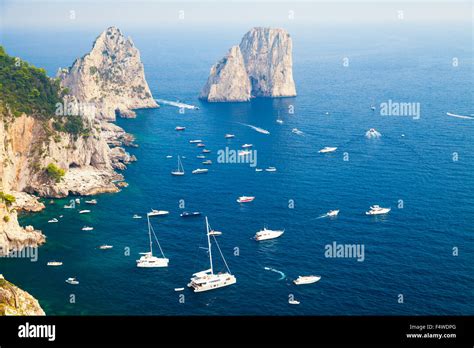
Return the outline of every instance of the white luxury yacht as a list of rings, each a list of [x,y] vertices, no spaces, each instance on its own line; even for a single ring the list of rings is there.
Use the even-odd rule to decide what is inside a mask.
[[[150,248],[150,252],[139,253],[142,255],[138,261],[137,259],[137,267],[144,268],[164,267],[168,267],[169,259],[165,257],[163,251],[155,233],[149,219],[151,213],[147,214],[148,229]],[[151,236],[152,232],[162,255],[162,257],[157,257],[153,255],[153,244]]]
[[[181,161],[179,154],[178,157],[178,166],[177,170],[172,171],[171,174],[175,176],[181,176],[185,174],[184,168]]]
[[[208,252],[209,256],[210,268],[206,270],[194,273],[187,287],[193,288],[194,292],[202,292],[219,288],[231,285],[236,283],[236,277],[231,274],[225,259],[215,238],[213,234],[211,234],[213,230],[210,229],[207,217],[206,218],[206,231],[208,243]],[[213,266],[211,243],[211,235],[214,240],[224,262],[227,272],[223,272],[215,273]]]
[[[260,241],[278,238],[279,237],[284,233],[284,230],[270,230],[265,227],[264,228],[264,229],[260,231],[255,234],[254,238],[256,241]]]
[[[377,215],[386,214],[390,212],[391,210],[391,208],[385,208],[381,207],[378,205],[374,205],[372,206],[371,206],[369,211],[366,212],[366,215]]]

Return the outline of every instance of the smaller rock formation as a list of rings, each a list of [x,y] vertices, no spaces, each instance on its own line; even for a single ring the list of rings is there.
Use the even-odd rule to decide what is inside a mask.
[[[4,279],[4,277],[0,274],[0,316],[44,316],[45,314],[38,301],[26,291],[20,289],[11,283]]]

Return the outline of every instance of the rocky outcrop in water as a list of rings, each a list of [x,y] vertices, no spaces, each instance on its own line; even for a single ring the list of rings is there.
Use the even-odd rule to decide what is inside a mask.
[[[252,97],[291,97],[296,96],[296,90],[293,78],[292,67],[292,40],[290,36],[284,29],[266,28],[254,28],[245,34],[239,46],[234,46],[226,57],[220,61],[211,68],[210,75],[206,84],[200,94],[200,98],[212,102],[248,101]]]
[[[130,38],[126,38],[117,27],[111,27],[101,33],[94,43],[91,51],[83,57],[76,60],[70,68],[58,71],[62,86],[67,87],[72,95],[81,103],[89,103],[95,106],[96,118],[110,120],[115,120],[117,114],[124,117],[135,117],[134,109],[159,107],[153,98],[145,78],[144,69],[139,52]]]
[[[11,283],[4,279],[4,277],[0,274],[0,316],[44,316],[45,314],[38,301],[26,291],[20,289]]]

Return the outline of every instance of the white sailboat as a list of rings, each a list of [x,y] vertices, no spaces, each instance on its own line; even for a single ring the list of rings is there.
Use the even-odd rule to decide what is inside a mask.
[[[168,267],[169,259],[165,257],[163,251],[156,235],[150,222],[150,213],[148,213],[147,216],[148,229],[150,248],[149,252],[140,253],[141,256],[139,260],[137,260],[137,267],[144,268],[164,267]],[[153,243],[151,235],[153,233],[155,239],[162,255],[162,257],[157,257],[153,255]]]
[[[184,168],[181,161],[180,156],[178,156],[178,166],[177,170],[171,172],[172,175],[177,176],[181,176],[185,174]]]
[[[219,288],[231,285],[236,283],[236,277],[230,273],[230,270],[223,255],[211,229],[210,229],[207,217],[206,218],[206,231],[208,243],[208,252],[209,256],[210,268],[206,270],[195,273],[193,275],[188,286],[189,287],[194,289],[194,292],[202,292]],[[212,235],[226,267],[227,272],[214,273],[211,244],[211,235]]]

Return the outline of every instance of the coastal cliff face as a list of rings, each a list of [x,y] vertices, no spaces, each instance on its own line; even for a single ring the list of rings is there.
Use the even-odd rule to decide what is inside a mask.
[[[44,316],[45,313],[35,298],[25,291],[22,290],[6,280],[0,274],[0,316]]]
[[[130,38],[125,38],[119,29],[115,27],[111,27],[101,33],[94,43],[91,51],[81,58],[77,59],[69,69],[63,69],[58,73],[62,86],[67,87],[72,95],[81,103],[89,103],[95,106],[96,119],[115,120],[116,114],[125,117],[136,117],[133,109],[142,108],[153,108],[158,106],[153,98],[145,78],[144,69],[139,52]]]
[[[246,101],[250,100],[251,94],[251,87],[249,78],[247,74],[242,54],[239,46],[233,46],[225,57],[211,68],[211,70],[209,78],[201,93],[200,98],[206,99],[212,102],[229,101]]]
[[[254,28],[245,34],[239,46],[234,46],[226,57],[211,68],[210,75],[206,84],[200,94],[200,98],[212,102],[248,101],[252,97],[289,97],[296,96],[296,90],[293,78],[292,67],[292,41],[290,36],[284,29],[264,28]]]

